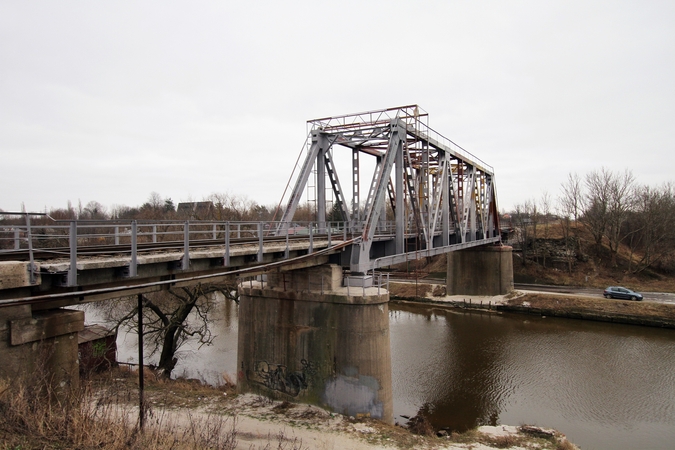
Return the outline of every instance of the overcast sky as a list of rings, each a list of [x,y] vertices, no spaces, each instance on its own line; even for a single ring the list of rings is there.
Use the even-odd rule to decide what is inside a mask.
[[[494,166],[501,211],[548,191],[555,198],[569,172],[583,173],[604,167],[614,171],[632,170],[639,183],[655,185],[675,179],[675,1],[654,1],[316,1],[122,2],[1,0],[0,5],[0,208],[6,211],[27,210],[36,211],[94,200],[106,205],[140,206],[154,191],[175,201],[201,200],[213,192],[241,195],[265,205],[278,202],[304,142],[308,119],[418,103],[428,113],[430,126]]]

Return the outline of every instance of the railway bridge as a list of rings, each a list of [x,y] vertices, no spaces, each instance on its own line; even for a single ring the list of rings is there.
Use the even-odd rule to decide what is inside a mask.
[[[376,269],[440,254],[448,254],[448,294],[494,295],[507,293],[513,287],[510,248],[501,246],[495,180],[493,168],[429,127],[428,116],[417,104],[396,108],[310,120],[306,140],[282,200],[278,220],[266,222],[234,222],[54,221],[40,214],[20,214],[23,223],[0,227],[4,239],[0,257],[0,356],[11,363],[0,366],[0,376],[14,377],[33,368],[39,341],[49,348],[49,367],[61,385],[77,385],[77,332],[83,328],[83,312],[66,308],[81,303],[133,295],[141,297],[144,293],[201,282],[214,283],[239,279],[240,311],[237,384],[241,392],[256,392],[276,398],[317,404],[340,413],[369,415],[389,422],[393,421],[387,303],[389,296]],[[295,220],[295,212],[303,199],[314,207],[315,220],[304,224]]]

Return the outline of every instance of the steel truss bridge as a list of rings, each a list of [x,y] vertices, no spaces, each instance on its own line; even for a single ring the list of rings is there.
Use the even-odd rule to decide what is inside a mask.
[[[329,211],[337,211],[352,233],[357,232],[361,238],[349,249],[348,260],[343,263],[354,273],[364,273],[375,268],[469,247],[494,243],[500,240],[495,179],[493,168],[429,127],[427,114],[417,104],[395,108],[310,120],[304,161],[299,171],[276,233],[283,236],[290,228],[305,190],[315,202],[316,218],[320,232],[326,229],[326,216]],[[351,171],[338,174],[336,160],[345,154],[351,161]],[[369,174],[364,172],[363,158],[374,158],[374,170]],[[349,180],[351,199],[346,198],[340,178]],[[370,176],[370,183],[366,195],[361,196],[361,182]]]
[[[136,220],[99,222],[47,220],[44,214],[23,214],[25,224],[0,225],[0,297],[2,304],[18,298],[74,298],[119,296],[122,291],[156,288],[160,284],[195,281],[236,274],[257,274],[282,267],[287,270],[330,262],[340,264],[354,275],[362,275],[381,267],[471,247],[500,243],[494,173],[492,167],[428,127],[428,115],[415,105],[308,121],[308,138],[289,185],[294,184],[280,220],[268,222],[174,221],[154,222]],[[293,218],[306,191],[315,211],[314,222],[302,223]],[[339,179],[348,179],[351,197],[344,191]],[[361,195],[362,180],[368,187],[367,194]]]

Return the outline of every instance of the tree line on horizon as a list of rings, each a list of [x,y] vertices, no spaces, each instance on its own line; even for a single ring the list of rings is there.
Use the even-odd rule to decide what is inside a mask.
[[[227,193],[212,193],[201,201],[189,201],[176,203],[169,197],[164,198],[158,192],[151,192],[147,201],[139,206],[114,205],[109,208],[97,201],[93,200],[83,205],[80,200],[75,207],[70,200],[65,208],[51,208],[44,211],[50,218],[57,220],[203,220],[226,221],[270,221],[281,214],[277,209],[277,205],[261,205],[245,196]],[[313,205],[306,203],[297,208],[295,216],[297,221],[315,221]],[[19,223],[22,219],[0,217],[0,223]],[[39,223],[50,219],[43,219],[34,222]]]

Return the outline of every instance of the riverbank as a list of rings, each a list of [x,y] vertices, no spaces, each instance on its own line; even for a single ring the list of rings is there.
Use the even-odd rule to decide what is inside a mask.
[[[557,431],[527,426],[510,426],[482,427],[463,433],[448,432],[436,434],[426,421],[417,419],[411,429],[386,424],[366,417],[348,417],[332,413],[314,406],[277,401],[254,395],[236,395],[233,384],[225,382],[217,387],[205,385],[196,380],[163,380],[146,368],[145,399],[147,410],[144,433],[138,433],[138,374],[125,369],[115,368],[84,383],[84,390],[65,403],[53,404],[40,400],[39,392],[0,381],[0,449],[83,448],[115,449],[124,448],[151,450],[166,448],[202,450],[207,448],[265,450],[273,448],[281,450],[341,449],[364,450],[405,449],[450,450],[530,449],[573,450],[577,448]]]
[[[508,295],[487,297],[475,296],[446,296],[442,285],[426,283],[404,283],[390,282],[390,298],[395,301],[408,301],[461,308],[491,311],[510,312],[556,317],[599,321],[675,329],[675,305],[645,301],[638,302],[600,298],[581,295],[514,291]]]
[[[166,380],[153,378],[150,373],[146,385],[146,400],[150,406],[150,416],[155,417],[155,423],[163,422],[182,429],[202,422],[223,423],[222,429],[233,431],[236,444],[232,449],[264,449],[275,448],[284,450],[323,449],[382,450],[386,449],[487,450],[499,448],[572,450],[577,448],[562,434],[554,430],[528,426],[517,427],[504,425],[480,427],[463,433],[442,432],[438,435],[427,421],[414,418],[408,428],[397,425],[389,425],[367,417],[350,417],[331,413],[319,407],[282,401],[276,401],[257,395],[237,395],[233,384],[225,382],[220,387],[211,387],[194,380]],[[138,415],[138,408],[134,406],[133,395],[137,389],[137,374],[118,370],[111,375],[99,377],[97,384],[101,397],[126,405],[129,416]]]

